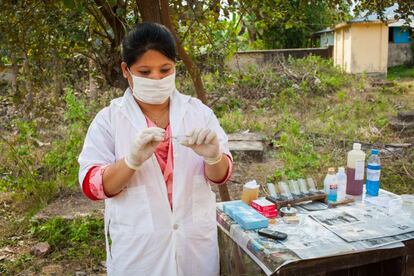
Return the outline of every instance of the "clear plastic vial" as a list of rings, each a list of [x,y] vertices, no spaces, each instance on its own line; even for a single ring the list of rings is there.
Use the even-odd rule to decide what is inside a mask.
[[[338,188],[338,200],[344,199],[345,198],[347,179],[346,173],[344,167],[339,167],[336,176],[337,176]]]

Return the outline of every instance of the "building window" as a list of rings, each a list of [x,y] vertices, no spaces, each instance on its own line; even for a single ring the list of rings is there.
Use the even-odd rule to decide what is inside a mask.
[[[393,43],[394,41],[394,29],[393,27],[389,27],[389,39],[388,41]]]

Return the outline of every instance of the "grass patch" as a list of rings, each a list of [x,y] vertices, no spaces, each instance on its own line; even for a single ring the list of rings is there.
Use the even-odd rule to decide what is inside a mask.
[[[414,77],[414,66],[413,66],[399,65],[401,66],[397,66],[388,68],[387,79],[391,80],[402,79],[409,79],[409,78],[413,79]]]
[[[13,261],[8,261],[0,263],[0,274],[5,275],[15,275],[23,270],[28,267],[33,259],[33,256],[29,254],[21,254],[23,255],[19,255],[17,259],[12,262]]]
[[[87,266],[91,264],[98,264],[105,259],[105,246],[104,227],[103,220],[86,216],[85,218],[76,218],[72,220],[66,220],[62,218],[54,218],[42,223],[36,222],[32,222],[29,231],[34,239],[41,241],[47,241],[50,245],[52,250],[46,258],[57,262],[61,260],[65,260],[65,262],[74,262],[78,264],[84,263]],[[29,254],[23,254],[13,261],[8,261],[0,263],[0,273],[5,273],[5,275],[14,275],[26,269],[35,270],[37,269],[38,258]]]
[[[244,130],[248,130],[254,132],[261,132],[265,130],[264,124],[260,122],[258,118],[262,112],[260,109],[255,112],[251,112],[247,114],[239,109],[223,114],[219,120],[220,124],[226,133],[232,133]]]
[[[275,182],[285,179],[291,179],[304,178],[310,172],[320,167],[320,162],[321,158],[314,148],[313,144],[309,141],[301,130],[300,123],[294,119],[288,116],[286,116],[283,121],[279,124],[277,128],[281,132],[280,137],[277,141],[273,141],[274,146],[279,149],[277,157],[284,161],[284,165],[282,169],[277,169],[272,176],[269,177],[269,180]]]
[[[105,248],[104,225],[102,219],[87,217],[85,218],[76,218],[70,221],[60,218],[54,218],[44,223],[39,224],[35,222],[31,227],[30,231],[35,238],[41,241],[47,241],[51,246],[53,251],[52,254],[54,258],[61,256],[65,258],[74,260],[87,258],[97,264],[105,258]]]

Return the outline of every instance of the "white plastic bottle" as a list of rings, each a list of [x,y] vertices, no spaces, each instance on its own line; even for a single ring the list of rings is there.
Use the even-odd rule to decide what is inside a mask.
[[[335,169],[332,167],[328,169],[328,173],[325,177],[324,182],[324,192],[327,194],[329,194],[330,184],[333,182],[337,183],[336,182],[336,180]]]
[[[345,198],[346,190],[347,178],[346,174],[345,169],[344,167],[339,167],[336,175],[338,184],[338,200],[341,200]]]

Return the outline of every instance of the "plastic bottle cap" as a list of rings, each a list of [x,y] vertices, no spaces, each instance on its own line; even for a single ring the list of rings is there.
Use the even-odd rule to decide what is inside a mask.
[[[245,188],[250,189],[255,189],[260,187],[255,180],[251,180],[253,181],[248,182],[245,184],[244,185]]]
[[[376,155],[379,153],[379,150],[375,149],[372,149],[371,152],[371,154]]]
[[[361,150],[361,144],[359,143],[354,143],[353,145],[353,149],[356,150]]]
[[[335,168],[331,167],[329,168],[328,169],[328,173],[332,174],[335,173]]]
[[[339,167],[338,170],[338,172],[343,173],[345,173],[345,168],[343,167]]]

